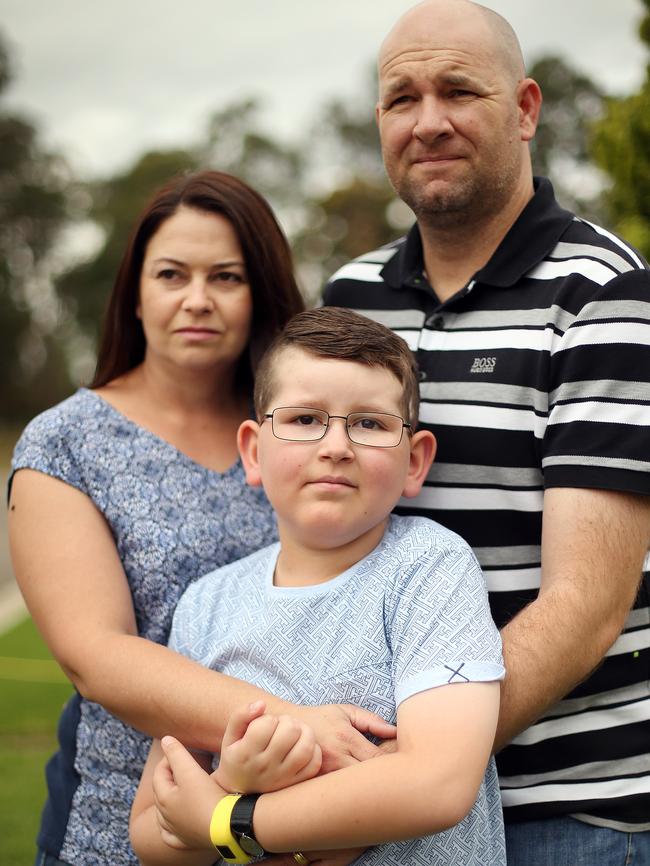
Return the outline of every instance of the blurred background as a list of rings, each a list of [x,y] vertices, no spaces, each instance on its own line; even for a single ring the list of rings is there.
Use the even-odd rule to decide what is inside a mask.
[[[327,276],[348,259],[401,235],[414,219],[395,197],[384,178],[374,121],[375,85],[374,56],[383,36],[411,0],[330,0],[326,3],[289,0],[183,0],[112,0],[111,4],[84,0],[0,0],[0,481],[5,485],[12,446],[28,418],[67,396],[91,377],[98,324],[132,220],[152,190],[178,171],[210,166],[241,176],[268,197],[292,242],[300,283],[308,301],[314,303]],[[624,235],[648,257],[650,243],[650,0],[485,0],[512,23],[520,38],[530,73],[541,85],[546,99],[534,149],[535,172],[550,175],[562,204]],[[11,574],[2,509],[0,516],[0,862],[5,866],[32,862],[32,839],[43,795],[42,765],[53,744],[55,719],[69,688],[24,614]]]

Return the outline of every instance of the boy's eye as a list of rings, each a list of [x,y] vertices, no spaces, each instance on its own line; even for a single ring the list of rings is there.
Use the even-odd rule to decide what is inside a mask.
[[[386,429],[386,425],[378,416],[364,416],[358,417],[357,415],[351,422],[349,426],[354,428],[361,429],[368,431],[380,431]]]
[[[294,422],[302,426],[307,426],[317,424],[323,424],[322,420],[312,415],[301,415],[296,418]]]

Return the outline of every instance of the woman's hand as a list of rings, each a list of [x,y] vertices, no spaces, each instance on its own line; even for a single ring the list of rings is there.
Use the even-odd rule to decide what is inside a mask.
[[[152,781],[156,815],[162,840],[169,846],[176,849],[212,849],[209,828],[214,808],[227,792],[219,786],[214,776],[205,771],[179,741],[167,735],[160,742],[165,755],[155,768]]]
[[[265,714],[265,702],[258,701],[238,709],[231,715],[223,738],[218,769],[214,775],[220,786],[228,791],[243,793],[260,793],[278,790],[313,777],[319,772],[322,759],[320,746],[316,743],[313,730],[307,725],[287,715]]]
[[[368,734],[384,740],[395,739],[397,731],[396,727],[370,711],[348,704],[329,704],[314,707],[287,705],[287,713],[308,725],[313,731],[322,753],[321,775],[379,755],[381,750],[363,735]]]

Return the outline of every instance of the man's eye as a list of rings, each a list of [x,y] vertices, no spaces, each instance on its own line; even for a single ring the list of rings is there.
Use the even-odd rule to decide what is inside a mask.
[[[412,99],[411,95],[403,94],[398,96],[394,97],[388,101],[386,106],[387,108],[398,107],[396,106],[407,104]]]

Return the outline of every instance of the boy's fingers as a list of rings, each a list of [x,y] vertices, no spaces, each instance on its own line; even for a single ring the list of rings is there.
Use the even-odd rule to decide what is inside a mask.
[[[322,753],[319,745],[315,744],[312,749],[307,763],[302,763],[299,770],[295,774],[295,778],[293,784],[310,779],[317,775],[322,765]]]
[[[237,745],[241,747],[243,754],[248,756],[258,754],[266,750],[275,735],[280,722],[280,716],[265,714],[251,721],[240,741]]]
[[[245,734],[251,722],[255,719],[263,715],[265,709],[265,705],[264,701],[260,700],[238,708],[230,716],[224,735],[222,743],[222,749],[241,739]]]
[[[171,772],[173,779],[177,784],[181,784],[184,778],[192,778],[200,769],[194,758],[182,744],[172,736],[166,736],[161,739],[161,744]]]
[[[269,759],[280,762],[284,761],[300,741],[303,736],[313,736],[308,726],[304,726],[299,722],[289,716],[284,715],[277,717],[277,725],[269,741],[265,750]]]

